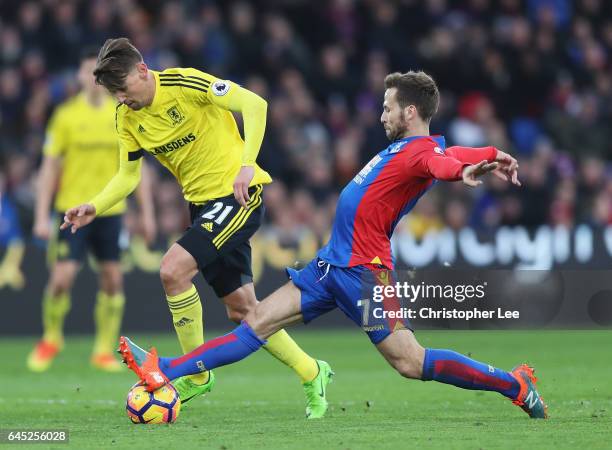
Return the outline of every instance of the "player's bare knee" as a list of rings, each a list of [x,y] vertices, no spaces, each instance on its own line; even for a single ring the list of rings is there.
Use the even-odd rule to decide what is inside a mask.
[[[165,288],[172,287],[178,284],[182,281],[182,272],[178,266],[174,261],[164,258],[161,263],[160,270],[160,277],[163,284]]]
[[[197,272],[197,265],[192,266],[184,261],[173,257],[169,254],[166,254],[161,262],[160,269],[160,277],[165,290],[168,293],[173,293],[169,295],[175,295],[189,288],[192,278]]]

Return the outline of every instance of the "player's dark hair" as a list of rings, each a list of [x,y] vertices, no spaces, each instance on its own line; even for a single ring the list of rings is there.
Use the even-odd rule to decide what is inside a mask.
[[[97,83],[104,86],[111,92],[124,89],[126,77],[135,65],[143,61],[142,55],[137,48],[132,45],[128,38],[118,38],[114,39],[107,39],[97,55],[97,62],[96,67],[93,72]]]
[[[432,77],[421,71],[418,72],[410,71],[406,73],[395,72],[386,76],[384,82],[386,89],[397,88],[396,97],[397,101],[402,109],[411,105],[415,106],[422,120],[428,123],[437,111],[439,104],[439,92],[436,84]]]

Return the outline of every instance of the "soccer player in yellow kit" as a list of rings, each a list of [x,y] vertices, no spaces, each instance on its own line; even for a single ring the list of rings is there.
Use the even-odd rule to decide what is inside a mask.
[[[48,125],[37,189],[33,235],[41,239],[51,239],[48,251],[51,273],[42,302],[43,336],[28,357],[27,364],[31,370],[40,372],[48,369],[57,354],[63,347],[63,323],[71,304],[70,292],[81,263],[87,255],[87,250],[91,250],[99,263],[99,286],[94,313],[96,333],[91,362],[94,367],[108,371],[122,370],[122,366],[114,357],[113,352],[122,319],[125,300],[123,292],[119,242],[123,212],[127,206],[124,199],[102,213],[100,220],[86,232],[76,235],[64,230],[56,234],[51,232],[50,207],[57,187],[54,205],[56,220],[62,221],[64,211],[69,207],[89,199],[103,188],[119,169],[118,140],[114,122],[115,104],[102,87],[96,84],[92,73],[96,63],[97,51],[88,51],[83,54],[78,73],[78,80],[82,90],[57,108]],[[139,200],[142,210],[142,222],[146,237],[151,239],[156,230],[151,202],[150,183],[146,182],[139,191]]]
[[[62,228],[75,230],[91,222],[129,194],[139,183],[141,158],[146,153],[154,155],[176,178],[190,207],[192,225],[162,258],[160,274],[177,335],[184,354],[204,343],[201,301],[192,280],[199,270],[225,304],[230,319],[238,323],[257,303],[252,280],[250,238],[260,225],[264,211],[262,203],[263,185],[272,181],[269,175],[255,163],[265,130],[267,104],[262,98],[238,85],[192,68],[174,68],[158,72],[148,69],[138,50],[125,38],[107,40],[99,53],[94,74],[98,83],[106,87],[120,103],[117,109],[117,128],[119,133],[121,158],[119,171],[103,191],[86,204],[67,210]],[[307,415],[312,418],[322,417],[327,409],[324,388],[333,373],[326,362],[313,360],[282,330],[268,338],[266,348],[271,354],[294,370],[302,381],[307,399]],[[214,375],[202,368],[202,373],[182,378],[174,383],[183,402],[211,390],[214,383]],[[231,111],[242,113],[244,122],[244,141],[241,136]]]

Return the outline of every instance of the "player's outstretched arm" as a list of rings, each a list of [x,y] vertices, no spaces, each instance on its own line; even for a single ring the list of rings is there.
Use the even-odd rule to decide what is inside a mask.
[[[489,162],[498,162],[499,166],[492,173],[505,181],[508,181],[517,186],[522,185],[518,179],[518,161],[510,155],[492,146],[476,148],[472,147],[453,146],[446,149],[445,154],[464,163],[477,164],[481,161],[486,160]]]
[[[483,183],[478,178],[490,172],[492,172],[499,168],[499,164],[496,162],[489,163],[486,159],[476,164],[468,165],[463,168],[462,175],[462,180],[464,184],[471,187],[475,187]]]
[[[446,153],[433,148],[424,150],[420,155],[420,158],[416,158],[414,167],[415,174],[434,178],[438,180],[447,181],[457,181],[461,180],[467,185],[473,187],[480,185],[482,182],[478,178],[487,173],[498,169],[499,163],[485,159],[477,163],[464,162]],[[492,160],[494,156],[492,152],[488,157]]]

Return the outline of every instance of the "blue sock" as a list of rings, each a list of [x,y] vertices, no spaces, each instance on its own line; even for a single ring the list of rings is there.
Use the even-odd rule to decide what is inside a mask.
[[[422,377],[424,381],[434,380],[466,389],[496,391],[509,398],[516,399],[521,386],[510,373],[486,364],[482,363],[450,350],[427,348],[425,352]]]
[[[259,338],[245,321],[231,332],[225,335],[209,341],[183,356],[174,358],[159,357],[159,366],[163,373],[171,380],[186,375],[195,374],[218,367],[236,362],[248,356],[259,349],[266,341]]]

